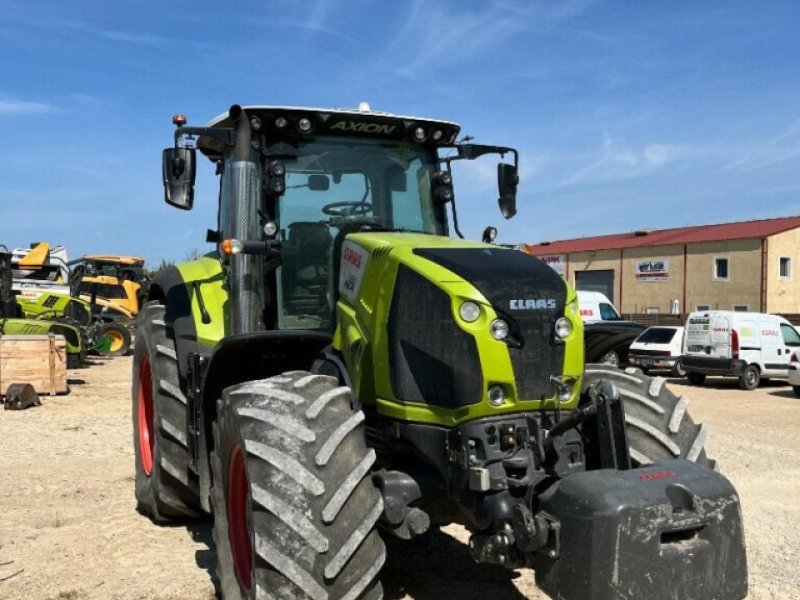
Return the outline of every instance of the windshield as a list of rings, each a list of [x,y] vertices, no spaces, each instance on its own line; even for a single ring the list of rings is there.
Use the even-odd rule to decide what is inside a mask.
[[[378,140],[355,140],[351,138],[327,138],[301,145],[297,159],[286,161],[286,191],[279,200],[278,225],[283,229],[295,222],[323,222],[331,229],[338,229],[351,221],[373,223],[386,228],[419,231],[433,234],[438,233],[431,193],[431,178],[436,169],[436,155],[416,145]]]
[[[641,343],[669,344],[675,336],[676,330],[671,328],[664,328],[654,327],[646,330],[637,338],[636,342]]]
[[[431,180],[437,168],[438,159],[435,152],[413,144],[380,140],[331,137],[314,140],[300,146],[297,158],[286,160],[286,192],[277,200],[276,215],[282,241],[282,265],[277,279],[279,287],[279,329],[330,329],[335,288],[331,281],[333,274],[333,249],[340,246],[344,236],[363,227],[434,234],[445,234],[441,211],[437,211],[432,198]]]
[[[607,303],[602,303],[602,301],[599,305],[601,317],[602,320],[621,320],[621,317],[613,306]]]

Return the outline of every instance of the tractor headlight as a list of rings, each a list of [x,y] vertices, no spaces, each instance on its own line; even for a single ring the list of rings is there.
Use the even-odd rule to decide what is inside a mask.
[[[506,398],[505,391],[502,385],[494,384],[489,387],[488,392],[488,399],[490,403],[494,406],[499,406],[504,403]]]
[[[493,338],[500,341],[504,340],[508,337],[509,331],[509,327],[507,322],[501,319],[495,319],[490,326],[490,332]]]
[[[555,323],[555,332],[558,338],[562,339],[562,340],[569,336],[572,333],[573,329],[572,323],[565,317],[560,317]]]
[[[480,316],[480,308],[475,302],[469,301],[465,301],[459,308],[459,314],[461,318],[466,322],[471,323],[475,322]]]

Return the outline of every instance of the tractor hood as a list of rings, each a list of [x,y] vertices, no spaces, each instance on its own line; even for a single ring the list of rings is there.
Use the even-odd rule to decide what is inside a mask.
[[[351,372],[363,367],[360,338],[375,340],[372,354],[377,398],[406,407],[417,404],[446,409],[456,415],[475,417],[490,413],[554,406],[561,382],[568,379],[575,388],[564,407],[571,406],[577,397],[582,369],[582,328],[573,291],[555,272],[533,256],[497,246],[428,235],[372,232],[348,235],[339,252],[337,342],[347,359],[349,347],[359,348],[350,367]],[[572,333],[563,340],[555,336],[555,322],[564,316],[571,322]],[[489,408],[488,399],[491,387],[501,387],[506,400]],[[507,325],[507,336],[497,335],[497,322]]]

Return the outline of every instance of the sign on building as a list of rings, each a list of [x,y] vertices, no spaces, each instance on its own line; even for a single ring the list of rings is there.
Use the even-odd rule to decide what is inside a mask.
[[[566,255],[562,254],[554,254],[552,255],[540,255],[539,258],[558,273],[561,277],[566,278]]]
[[[669,261],[665,259],[638,260],[635,264],[635,277],[637,281],[652,282],[666,281],[669,276]]]

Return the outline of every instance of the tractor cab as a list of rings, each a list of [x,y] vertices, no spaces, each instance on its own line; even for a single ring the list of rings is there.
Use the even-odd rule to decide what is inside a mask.
[[[216,164],[221,178],[219,218],[216,231],[210,232],[209,241],[217,241],[233,287],[241,283],[241,291],[252,309],[239,311],[244,320],[235,317],[232,324],[235,333],[267,329],[331,331],[339,286],[341,250],[347,234],[366,231],[403,232],[440,236],[449,235],[446,207],[450,203],[454,227],[458,231],[450,165],[453,160],[472,159],[487,153],[510,154],[514,163],[498,165],[501,210],[508,219],[514,214],[517,177],[517,152],[510,148],[455,143],[460,129],[454,123],[377,113],[362,105],[359,111],[235,106],[203,128],[185,127],[185,117],[176,117],[175,147],[165,150],[163,166],[167,202],[182,209],[192,208],[195,156],[191,142]],[[257,273],[264,278],[263,285],[247,285],[236,272]]]

